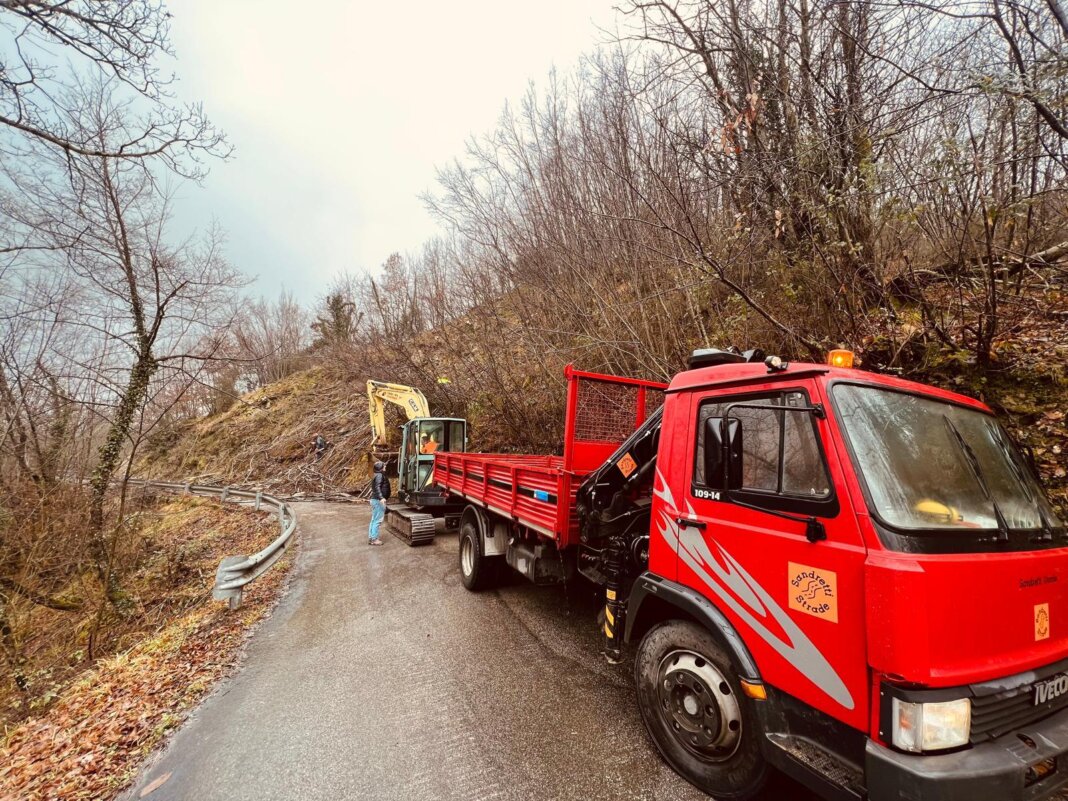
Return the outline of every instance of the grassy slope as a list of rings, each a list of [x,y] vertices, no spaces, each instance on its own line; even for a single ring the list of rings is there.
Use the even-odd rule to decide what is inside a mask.
[[[25,645],[33,680],[23,703],[12,687],[3,687],[0,697],[7,725],[0,746],[0,799],[31,801],[59,798],[77,800],[110,798],[130,781],[140,761],[233,664],[250,626],[266,614],[285,576],[288,557],[249,588],[239,614],[229,614],[224,605],[210,602],[210,588],[216,567],[223,556],[255,551],[277,532],[272,516],[200,499],[168,499],[144,514],[142,559],[123,583],[134,602],[133,609],[109,621],[107,642],[111,655],[89,663],[78,637],[84,636],[95,612],[61,613],[43,609],[33,610],[33,640]]]

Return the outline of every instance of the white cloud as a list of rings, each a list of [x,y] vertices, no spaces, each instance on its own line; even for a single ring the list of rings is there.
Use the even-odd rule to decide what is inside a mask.
[[[418,196],[433,186],[435,168],[461,154],[467,137],[492,127],[506,100],[519,98],[530,80],[541,81],[553,66],[566,71],[603,38],[597,26],[613,25],[612,0],[544,0],[539,4],[460,0],[456,2],[355,3],[332,0],[298,6],[281,0],[173,0],[173,41],[178,54],[179,92],[184,99],[202,99],[211,118],[226,131],[237,150],[235,160],[215,166],[203,189],[183,189],[179,205],[182,226],[204,225],[214,216],[229,233],[228,253],[235,266],[258,277],[257,290],[271,296],[283,285],[311,301],[339,271],[375,269],[391,252],[415,250],[437,230]]]

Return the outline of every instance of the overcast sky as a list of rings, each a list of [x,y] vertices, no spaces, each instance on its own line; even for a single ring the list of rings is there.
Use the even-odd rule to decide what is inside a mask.
[[[542,0],[538,3],[465,0],[395,3],[325,0],[311,5],[275,0],[175,0],[170,6],[181,98],[202,100],[211,119],[226,131],[237,152],[230,162],[215,165],[203,188],[182,189],[178,209],[179,228],[204,227],[215,217],[228,233],[227,253],[233,265],[258,279],[252,290],[273,298],[283,286],[307,302],[316,299],[340,271],[375,270],[392,251],[415,252],[437,229],[418,196],[433,187],[435,170],[461,154],[468,136],[491,129],[506,101],[521,97],[529,81],[542,82],[552,66],[566,72],[605,38],[599,28],[614,28],[613,0]]]

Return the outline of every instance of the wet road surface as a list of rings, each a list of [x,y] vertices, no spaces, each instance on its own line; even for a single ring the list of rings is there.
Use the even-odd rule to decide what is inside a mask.
[[[366,546],[367,507],[305,502],[296,506],[302,540],[291,588],[270,619],[253,635],[243,668],[201,706],[158,758],[149,762],[126,799],[138,799],[141,790],[169,771],[171,777],[148,796],[150,801],[224,799],[228,801],[286,799],[449,799],[477,801],[542,798],[675,800],[708,799],[662,763],[643,728],[635,705],[630,658],[616,668],[603,662],[595,620],[598,604],[594,596],[532,586],[521,579],[482,595],[466,592],[459,583],[455,535],[440,536],[432,546],[413,549],[387,535],[383,548]],[[815,796],[780,778],[766,792],[766,801],[815,801]]]

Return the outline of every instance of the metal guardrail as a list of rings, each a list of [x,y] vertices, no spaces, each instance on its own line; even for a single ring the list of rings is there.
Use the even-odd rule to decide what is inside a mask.
[[[214,599],[228,601],[230,609],[237,609],[241,602],[244,587],[272,566],[282,555],[297,527],[297,518],[291,507],[283,501],[265,493],[224,487],[130,479],[128,485],[148,489],[152,488],[201,496],[219,497],[221,501],[236,499],[254,503],[255,509],[259,510],[265,506],[275,511],[279,521],[280,535],[260,552],[246,556],[233,556],[224,558],[218,568],[212,594]]]

